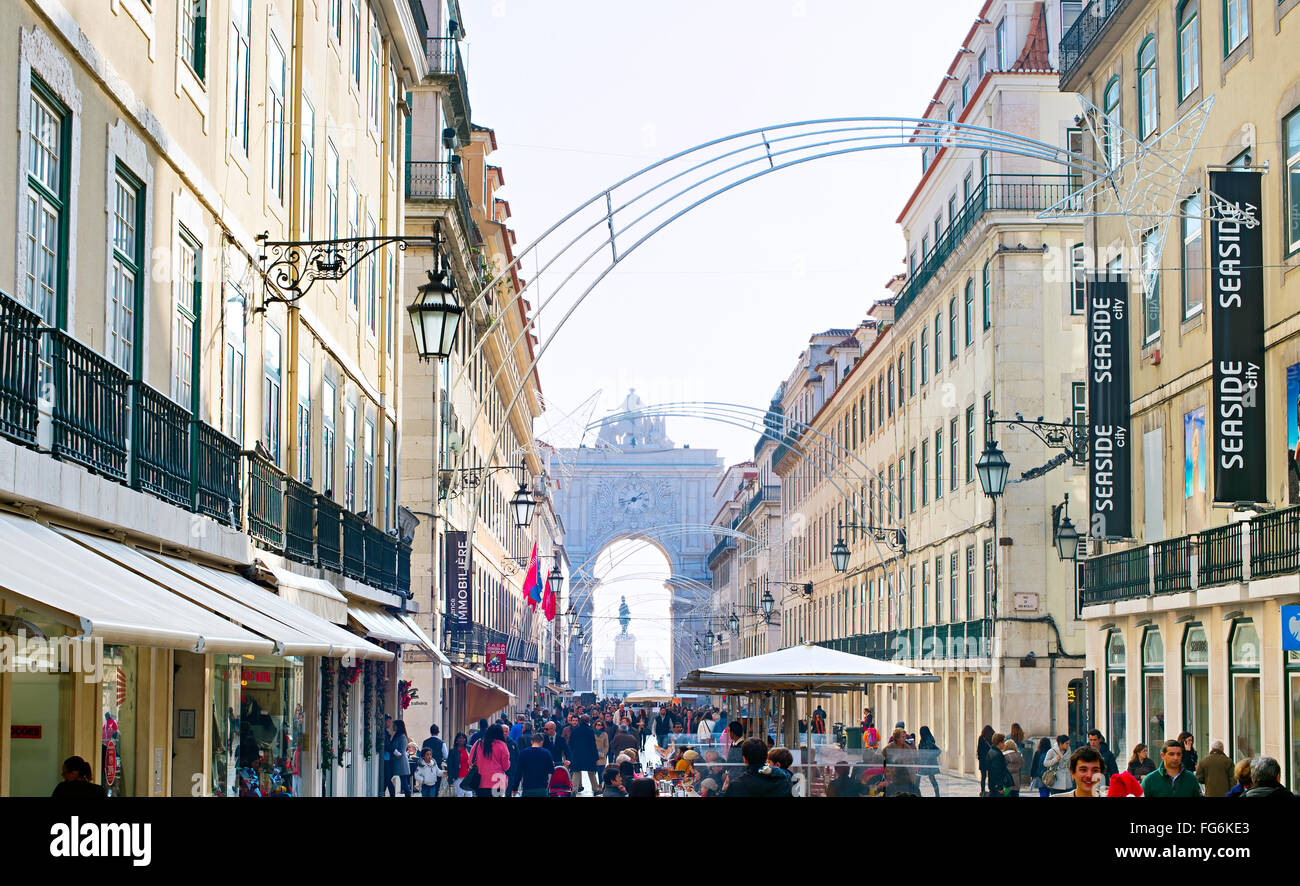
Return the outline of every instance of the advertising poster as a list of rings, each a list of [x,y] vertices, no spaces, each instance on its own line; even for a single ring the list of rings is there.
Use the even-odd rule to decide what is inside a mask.
[[[1205,435],[1206,419],[1206,407],[1200,407],[1184,415],[1184,476],[1185,498],[1189,499],[1206,491],[1207,459],[1207,451]]]
[[[446,571],[445,586],[447,613],[447,629],[453,633],[470,633],[473,627],[472,596],[472,551],[465,531],[449,530],[444,534]]]
[[[1132,496],[1131,461],[1127,444],[1130,433],[1130,403],[1128,281],[1120,275],[1089,276],[1087,283],[1088,318],[1089,494],[1088,536],[1101,539],[1127,538],[1132,536],[1131,500]]]
[[[1286,396],[1287,468],[1288,506],[1300,505],[1300,362],[1287,368],[1286,375]]]

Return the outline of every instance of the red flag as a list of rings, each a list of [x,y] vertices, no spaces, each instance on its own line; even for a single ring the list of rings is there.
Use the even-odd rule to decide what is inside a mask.
[[[532,550],[528,570],[522,586],[521,591],[527,602],[531,606],[536,609],[536,602],[532,595],[532,588],[539,582],[539,563],[537,553],[537,543],[535,540]]]
[[[556,614],[556,603],[555,596],[551,589],[548,575],[545,584],[542,601],[543,612],[548,621],[553,621]]]

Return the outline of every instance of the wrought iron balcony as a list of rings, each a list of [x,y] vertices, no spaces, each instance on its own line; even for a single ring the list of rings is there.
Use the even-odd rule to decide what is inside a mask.
[[[446,88],[458,137],[462,144],[468,144],[471,138],[471,110],[468,92],[466,72],[458,39],[448,37],[427,37],[425,43],[430,80],[440,83]]]
[[[283,552],[285,545],[285,483],[287,479],[278,467],[255,451],[243,451],[242,456],[245,467],[245,498],[248,503],[247,533],[273,551]]]
[[[1116,30],[1116,25],[1123,17],[1123,13],[1142,5],[1125,0],[1092,0],[1082,10],[1062,38],[1059,47],[1060,91],[1065,92],[1077,91],[1069,87],[1073,77],[1093,50],[1104,43],[1109,34],[1122,34],[1123,25]]]
[[[0,434],[26,444],[35,444],[37,437],[37,396],[39,371],[40,321],[39,315],[0,293]]]
[[[1287,509],[1262,515],[1250,520],[1251,558],[1251,574],[1254,579],[1300,571],[1300,506]]]
[[[315,564],[318,560],[314,545],[315,503],[316,496],[311,488],[294,479],[286,477],[284,489],[285,503],[285,556],[309,564]]]
[[[48,343],[52,368],[53,406],[53,434],[52,453],[119,481],[125,481],[128,475],[127,448],[127,400],[128,376],[125,371],[74,338],[62,329],[45,328],[40,331]]]
[[[193,420],[191,412],[142,382],[135,381],[131,383],[131,410],[132,486],[155,495],[180,507],[190,507],[193,494],[191,463],[191,436]]]
[[[317,551],[320,567],[337,572],[342,572],[342,508],[329,497],[317,493],[315,503],[315,516]]]
[[[443,202],[454,206],[466,237],[471,244],[478,245],[483,242],[481,232],[473,218],[470,199],[458,164],[446,161],[408,161],[406,167],[406,194],[408,200]],[[480,276],[480,268],[471,268],[471,275]]]
[[[914,270],[895,302],[895,319],[899,319],[937,275],[986,213],[997,211],[1039,212],[1067,197],[1078,184],[1069,175],[991,174],[979,183],[960,211]]]
[[[342,525],[343,549],[342,554],[343,574],[362,582],[366,581],[365,536],[366,522],[357,514],[344,510],[342,514]]]
[[[239,481],[240,449],[236,442],[197,418],[193,423],[197,429],[197,454],[194,477],[195,496],[194,510],[232,527],[242,526],[242,500]]]

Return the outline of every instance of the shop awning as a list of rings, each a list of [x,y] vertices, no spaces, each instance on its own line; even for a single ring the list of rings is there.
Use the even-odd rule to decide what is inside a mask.
[[[301,575],[273,562],[266,556],[255,556],[253,565],[275,583],[282,598],[337,625],[346,625],[348,621],[348,599],[328,581]]]
[[[353,602],[347,608],[349,620],[354,629],[364,636],[380,640],[418,648],[432,655],[443,663],[450,663],[445,656],[409,616],[401,616],[395,615],[382,608]]]
[[[451,665],[450,669],[454,677],[465,681],[465,715],[467,720],[471,722],[487,717],[515,702],[515,695],[482,675],[460,666]]]
[[[108,562],[99,555],[41,523],[14,514],[0,513],[0,589],[90,637],[102,638],[105,643],[233,654],[269,653],[274,646],[268,641],[132,572]]]
[[[844,691],[857,689],[868,683],[910,683],[939,682],[937,676],[917,669],[811,644],[801,644],[776,651],[690,671],[677,686],[678,692],[810,690]]]
[[[64,528],[63,533],[102,556],[257,634],[267,638],[275,644],[274,655],[328,656],[331,648],[330,643],[282,622],[166,566],[136,548],[111,540]]]
[[[313,636],[330,648],[325,657],[351,657],[365,659],[392,660],[393,654],[322,618],[287,601],[265,588],[234,573],[209,567],[175,557],[149,552],[148,556],[187,576],[276,620]]]

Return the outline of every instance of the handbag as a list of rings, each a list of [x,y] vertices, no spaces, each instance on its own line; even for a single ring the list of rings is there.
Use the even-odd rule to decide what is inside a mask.
[[[471,755],[470,766],[466,774],[460,783],[461,790],[478,790],[481,784],[481,775],[475,761],[477,756],[480,743],[476,743]]]

